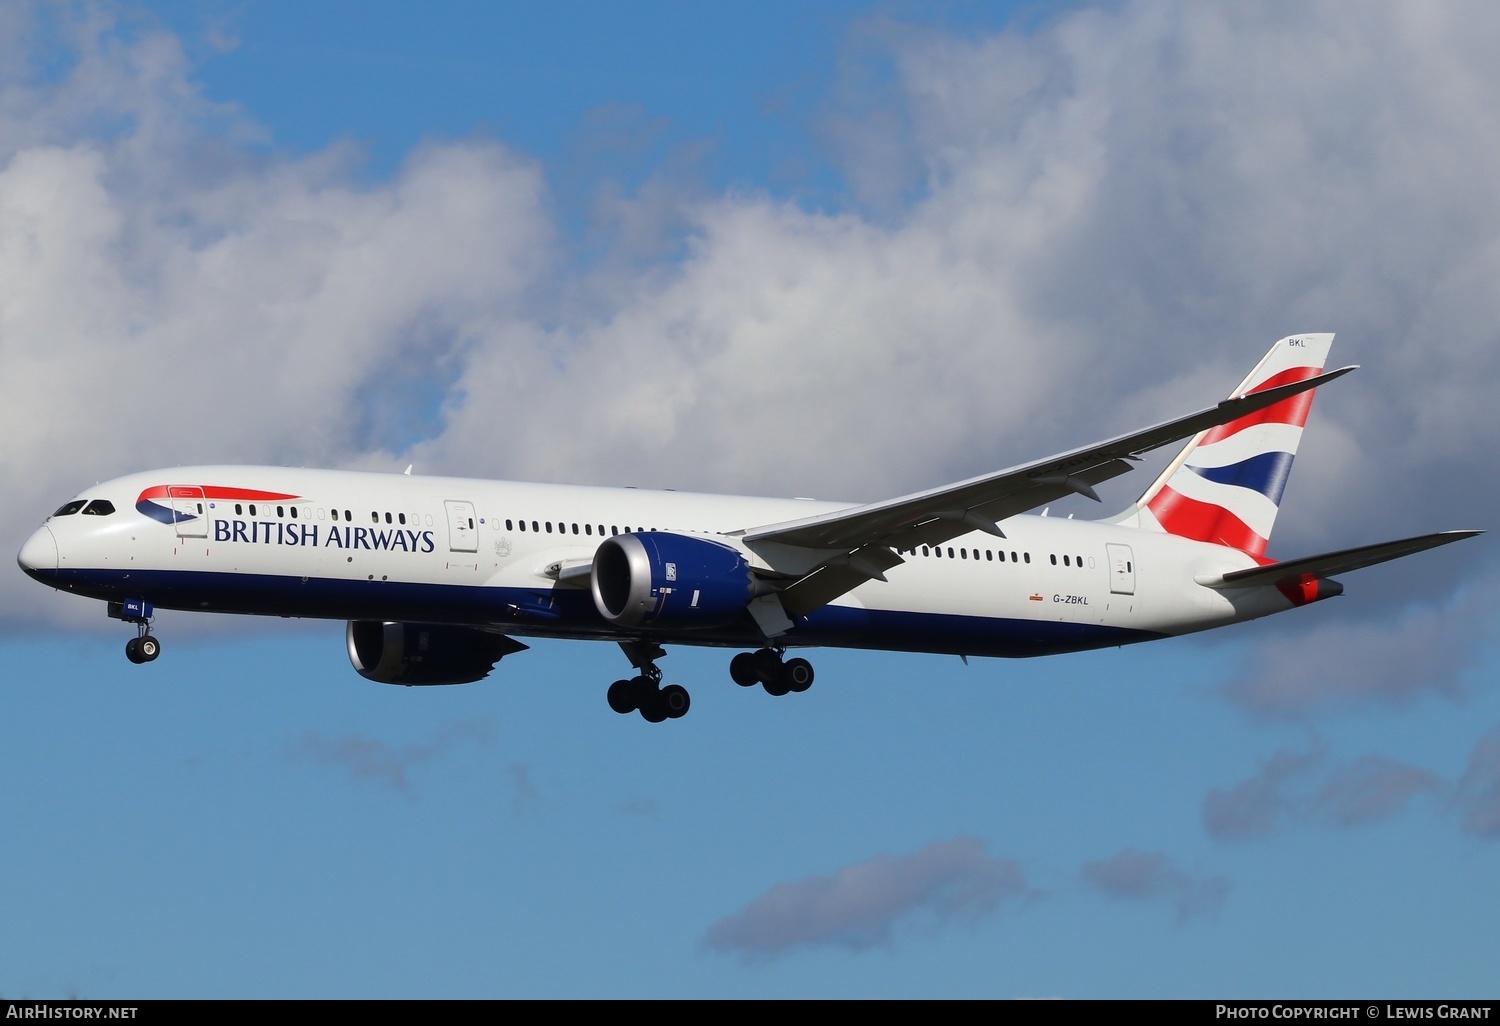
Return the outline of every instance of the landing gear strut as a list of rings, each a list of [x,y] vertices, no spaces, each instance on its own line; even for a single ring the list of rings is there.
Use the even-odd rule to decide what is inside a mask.
[[[136,664],[152,662],[159,656],[161,647],[158,638],[151,634],[151,622],[154,611],[152,604],[142,599],[127,599],[108,603],[109,616],[137,625],[138,636],[126,643],[125,650],[127,659]]]
[[[753,653],[738,653],[730,662],[730,674],[733,680],[742,687],[751,687],[760,683],[768,694],[779,697],[793,692],[805,692],[811,685],[814,678],[813,666],[805,659],[799,657],[783,661],[783,649],[763,648]]]
[[[677,684],[660,685],[662,674],[654,662],[667,653],[655,642],[621,642],[620,646],[633,665],[640,671],[638,677],[616,680],[607,690],[608,705],[616,712],[622,714],[638,711],[647,722],[657,723],[685,715],[690,705],[690,696],[685,688]]]

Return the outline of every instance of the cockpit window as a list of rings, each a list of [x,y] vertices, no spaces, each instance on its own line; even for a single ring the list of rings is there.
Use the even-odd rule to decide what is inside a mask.
[[[98,499],[90,502],[82,511],[83,515],[106,516],[115,512],[115,508],[110,501],[103,499]]]
[[[87,500],[79,500],[71,501],[57,510],[52,516],[59,517],[73,515],[77,513],[87,504]]]

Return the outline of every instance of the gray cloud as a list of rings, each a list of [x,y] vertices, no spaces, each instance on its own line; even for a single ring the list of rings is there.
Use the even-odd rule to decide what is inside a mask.
[[[1279,748],[1252,776],[1228,787],[1211,789],[1205,796],[1202,811],[1204,827],[1210,836],[1223,841],[1246,841],[1260,839],[1288,826],[1315,824],[1336,827],[1352,827],[1377,822],[1398,814],[1418,796],[1445,797],[1450,785],[1427,770],[1378,755],[1367,755],[1347,765],[1328,768],[1326,747],[1318,743],[1305,752]]]
[[[1437,608],[1407,609],[1391,622],[1326,623],[1299,635],[1283,635],[1259,641],[1239,672],[1224,688],[1231,700],[1256,716],[1277,719],[1298,719],[1366,704],[1407,705],[1432,694],[1454,698],[1463,694],[1463,674],[1478,664],[1481,646],[1494,633],[1482,595],[1490,591],[1484,581]],[[1357,578],[1350,578],[1348,586],[1357,587]]]
[[[1256,774],[1227,788],[1211,789],[1204,798],[1203,821],[1209,835],[1219,840],[1242,841],[1261,838],[1270,834],[1300,806],[1289,792],[1291,786],[1322,760],[1325,754],[1321,746],[1304,753],[1281,748],[1264,762]]]
[[[1227,876],[1195,877],[1176,867],[1165,854],[1125,849],[1108,859],[1085,863],[1079,873],[1083,880],[1111,897],[1148,902],[1164,902],[1173,907],[1177,922],[1182,923],[1196,917],[1217,914],[1232,887]]]
[[[961,837],[945,842],[935,842],[905,857],[883,855],[839,869],[830,876],[813,876],[777,885],[738,912],[710,925],[703,942],[707,948],[751,960],[776,956],[802,947],[835,946],[858,952],[891,944],[898,924],[926,917],[940,924],[952,921],[974,921],[992,914],[1002,902],[1029,893],[1020,868],[1015,861],[987,856],[982,841]]]
[[[1458,782],[1457,797],[1463,817],[1463,828],[1468,834],[1487,839],[1500,837],[1500,727],[1484,735],[1476,744],[1465,771]]]
[[[1310,806],[1316,816],[1333,826],[1354,826],[1382,820],[1396,813],[1418,795],[1439,795],[1445,791],[1444,782],[1432,772],[1377,755],[1366,755],[1348,767],[1330,775],[1312,799]]]
[[[360,734],[347,734],[332,738],[311,731],[288,748],[292,754],[326,766],[347,771],[356,778],[405,792],[411,789],[410,772],[417,767],[434,761],[466,745],[484,748],[493,744],[497,735],[493,724],[486,721],[465,721],[438,728],[428,740],[396,745]],[[517,800],[521,801],[522,785],[528,786],[523,767],[518,779],[513,763],[512,774],[518,790]]]

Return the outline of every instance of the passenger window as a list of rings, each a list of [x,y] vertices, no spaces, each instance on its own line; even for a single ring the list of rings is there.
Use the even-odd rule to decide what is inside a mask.
[[[249,514],[252,518],[257,515],[257,510],[256,505],[252,503],[248,505]]]
[[[379,524],[379,515],[377,511],[372,511],[372,523]]]
[[[384,515],[385,524],[389,524],[388,525],[392,523],[392,517],[391,513],[387,512]],[[470,523],[470,528],[473,528],[472,519]]]
[[[276,508],[278,518],[285,518],[285,510],[283,506],[278,505]]]
[[[1069,555],[1063,555],[1063,566],[1071,566],[1070,559]]]
[[[514,530],[513,522],[510,518],[505,521],[507,531],[508,530]]]
[[[106,516],[115,512],[115,508],[112,503],[107,500],[100,499],[91,501],[87,505],[82,511],[83,515]]]
[[[398,513],[398,523],[404,526],[406,523],[406,515],[403,513]]]
[[[967,559],[967,552],[966,548],[960,548],[960,558]]]
[[[552,522],[548,521],[550,522],[545,522],[545,527],[546,533],[552,533],[553,528],[552,526]]]
[[[1023,554],[1024,563],[1029,564],[1031,561],[1029,552]],[[1014,552],[1013,554],[1012,554],[1014,559]]]
[[[243,508],[242,504],[236,502],[235,507],[235,513],[238,517],[238,515],[243,515]]]
[[[346,508],[344,511],[344,521],[352,521],[352,512]]]
[[[299,515],[298,512],[298,508],[293,505],[290,509],[290,514],[293,519],[297,519]]]
[[[1057,559],[1056,554],[1050,554],[1049,557],[1051,564],[1055,566],[1057,563]]]

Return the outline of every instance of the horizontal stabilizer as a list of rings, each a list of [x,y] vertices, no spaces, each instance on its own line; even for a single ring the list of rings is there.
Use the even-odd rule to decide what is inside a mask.
[[[1250,586],[1287,584],[1310,578],[1317,579],[1374,565],[1484,533],[1477,530],[1454,530],[1338,551],[1231,572],[1216,580],[1198,582],[1212,588],[1223,589]]]

